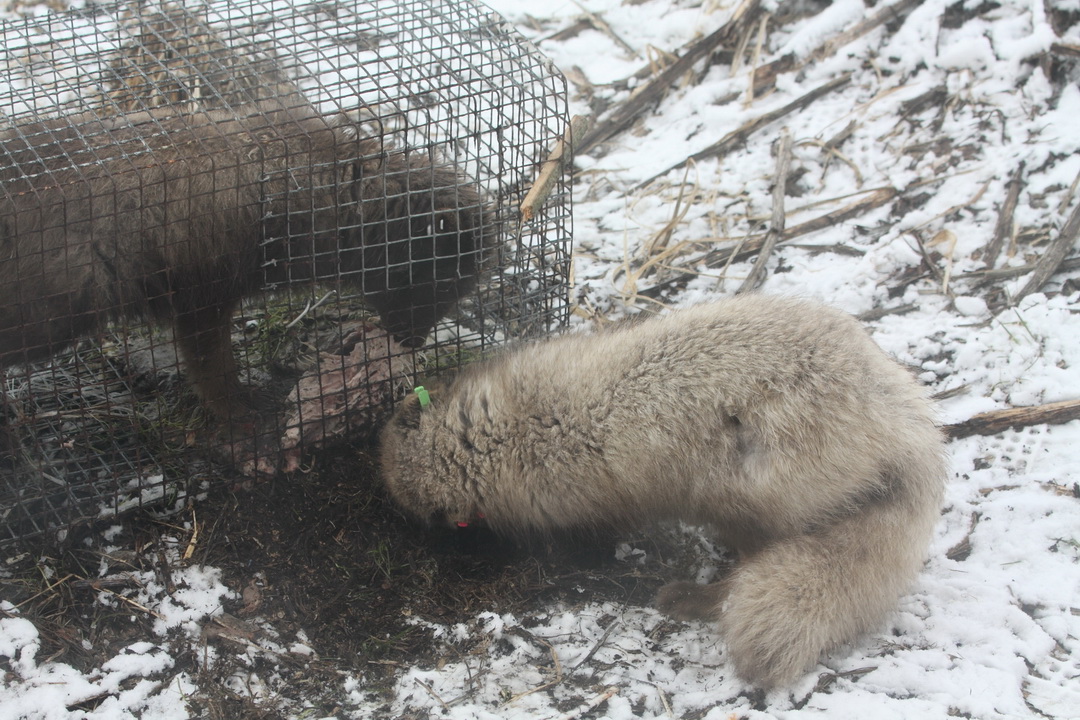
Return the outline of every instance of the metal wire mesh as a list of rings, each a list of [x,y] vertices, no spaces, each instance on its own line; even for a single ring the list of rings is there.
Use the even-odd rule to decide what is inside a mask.
[[[150,503],[173,503],[214,478],[252,476],[297,468],[309,448],[362,434],[412,381],[451,369],[512,337],[546,333],[567,322],[571,196],[564,176],[531,221],[521,221],[518,209],[541,163],[566,128],[565,82],[546,59],[499,17],[479,4],[457,0],[227,0],[195,4],[99,4],[0,23],[0,374],[0,547],[44,535],[63,535],[78,525]]]

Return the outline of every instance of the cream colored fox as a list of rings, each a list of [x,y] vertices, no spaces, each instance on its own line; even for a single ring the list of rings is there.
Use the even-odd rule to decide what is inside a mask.
[[[430,406],[409,397],[382,432],[381,467],[391,495],[405,508],[421,517],[464,523],[482,515],[495,530],[518,532],[566,528],[635,527],[645,521],[676,520],[709,524],[741,557],[733,571],[715,584],[674,583],[660,590],[657,606],[679,619],[710,618],[718,622],[740,676],[764,687],[788,683],[813,665],[821,653],[881,624],[922,563],[939,507],[945,474],[942,438],[919,385],[871,341],[857,321],[842,312],[811,302],[767,296],[742,296],[646,320],[619,324],[593,335],[575,334],[525,346],[465,370],[446,387],[430,387]]]

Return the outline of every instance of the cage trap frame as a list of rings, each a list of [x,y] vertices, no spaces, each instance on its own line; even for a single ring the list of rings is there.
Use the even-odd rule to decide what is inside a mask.
[[[497,14],[470,0],[213,0],[197,2],[91,4],[0,21],[0,248],[32,258],[43,283],[25,281],[26,265],[8,264],[3,281],[25,274],[13,303],[33,304],[25,298],[67,272],[78,208],[67,187],[90,187],[86,208],[107,204],[112,214],[131,204],[148,219],[171,213],[202,239],[202,255],[259,226],[259,292],[236,291],[244,300],[226,327],[244,385],[272,399],[261,403],[262,439],[249,445],[221,432],[192,389],[170,323],[145,323],[123,308],[93,307],[89,329],[30,362],[13,362],[0,326],[0,430],[0,549],[44,537],[61,539],[77,527],[139,507],[174,505],[212,480],[295,469],[312,447],[363,434],[416,378],[439,375],[511,339],[546,334],[568,323],[571,203],[567,170],[559,171],[547,200],[523,217],[519,209],[543,162],[568,125],[564,79],[545,57]],[[483,239],[453,252],[483,254],[483,272],[414,347],[404,346],[372,308],[370,284],[392,283],[394,248],[370,249],[400,221],[410,274],[426,260],[435,262],[434,293],[465,272],[457,259],[448,277],[439,277],[439,232],[448,217]],[[220,173],[231,153],[261,162],[249,186],[223,188],[230,193],[258,195],[258,211],[226,229],[197,224],[204,206],[221,201]],[[285,136],[273,107],[320,121],[352,145],[315,170],[322,157],[286,149],[275,165],[267,148],[314,142],[304,119]],[[168,167],[193,160],[181,147],[192,134],[217,195],[187,194],[181,215],[168,204],[182,186]],[[126,226],[90,209],[99,237],[128,233],[137,246],[170,234],[131,227],[130,207]],[[93,242],[92,272],[118,284],[128,247],[117,242],[111,259]],[[335,246],[351,234],[365,237],[361,278],[349,282],[339,257],[356,248]],[[339,180],[344,162],[383,181],[360,186]],[[121,198],[120,165],[138,178]],[[335,258],[330,271],[307,255],[327,251]],[[7,339],[31,335],[11,320]],[[242,141],[220,140],[236,124]],[[403,176],[396,185],[385,181],[395,167]],[[348,215],[350,203],[372,209]],[[434,250],[418,251],[427,234]],[[297,186],[310,192],[297,202]]]

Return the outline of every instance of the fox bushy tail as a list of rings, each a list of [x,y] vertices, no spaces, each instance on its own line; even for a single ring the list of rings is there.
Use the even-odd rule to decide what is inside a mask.
[[[893,484],[894,493],[859,508],[856,512],[809,533],[780,540],[745,558],[722,583],[724,591],[715,611],[738,672],[746,679],[766,687],[786,683],[811,667],[823,652],[855,638],[860,633],[876,626],[893,607],[921,566],[940,502],[941,467],[918,468],[918,475]]]

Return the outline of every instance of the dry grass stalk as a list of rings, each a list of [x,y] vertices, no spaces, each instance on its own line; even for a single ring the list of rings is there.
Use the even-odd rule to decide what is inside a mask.
[[[583,715],[599,706],[614,696],[618,694],[618,689],[614,687],[608,687],[604,691],[578,707],[560,716],[555,720],[575,720]]]
[[[1069,251],[1073,248],[1080,233],[1080,203],[1077,203],[1061,231],[1035,265],[1035,269],[1029,280],[1013,300],[1013,304],[1017,303],[1023,298],[1032,293],[1039,291],[1059,269]]]
[[[743,106],[748,107],[753,103],[756,94],[757,74],[763,48],[766,40],[768,24],[771,18],[771,14],[766,12],[762,16],[759,21],[756,41],[750,65],[755,70],[749,74],[749,79]],[[736,73],[733,67],[732,74]]]
[[[188,542],[182,555],[182,560],[186,561],[191,559],[193,556],[199,541],[200,531],[199,523],[195,514],[194,509],[192,509],[192,531]]]
[[[847,221],[886,204],[894,199],[899,195],[899,191],[891,187],[883,187],[865,191],[870,196],[850,204],[844,207],[787,229],[783,232],[782,237],[784,241]]]
[[[1064,214],[1080,186],[1080,172],[1078,172],[1076,177],[1072,183],[1069,189],[1062,198],[1058,207],[1058,212]]]
[[[901,194],[895,188],[882,187],[845,196],[869,195],[864,198],[836,210],[797,225],[785,228],[777,242],[786,242],[800,236],[845,222],[891,202]],[[712,242],[735,242],[734,246],[719,248],[707,253],[697,260],[713,270],[722,267],[721,276],[725,276],[731,263],[748,258],[760,252],[765,239],[765,233],[757,233],[753,230],[741,238],[712,238]],[[640,291],[636,289],[637,275],[632,275],[635,283],[632,289],[624,288],[624,294],[652,299],[665,290],[688,282],[703,273],[681,269],[681,273],[651,287]],[[679,243],[674,248],[695,247],[701,244],[704,240]],[[827,201],[820,201],[805,207],[834,202],[839,198],[834,198]],[[629,265],[625,265],[623,271],[630,275]]]
[[[980,270],[965,273],[958,277],[976,282],[976,286],[983,286],[1025,275],[1034,271],[1036,265],[1031,264],[1019,266]],[[1080,257],[1066,258],[1059,267],[1061,272],[1080,269]]]
[[[890,307],[881,307],[861,314],[856,317],[861,321],[866,322],[875,321],[890,315],[901,315],[916,310],[919,306],[913,303]]]
[[[983,258],[984,264],[989,269],[993,268],[1002,249],[1006,238],[1012,238],[1015,234],[1014,214],[1023,184],[1022,180],[1026,163],[1022,161],[1008,182],[1008,188],[1006,200],[999,212],[998,218],[993,235],[990,242],[987,246]]]
[[[579,8],[593,28],[607,36],[614,42],[635,58],[640,59],[641,55],[638,51],[621,38],[601,16],[592,12],[585,7],[577,0],[573,0],[574,4]]]
[[[830,144],[830,141],[810,140],[799,141],[798,146],[815,146],[821,148],[827,156],[823,165],[823,174],[827,171],[834,157],[849,167],[855,175],[855,181],[856,187],[861,188],[864,182],[862,173],[858,166],[845,155],[839,151],[836,145]],[[854,126],[853,122],[849,127]]]
[[[876,13],[837,35],[812,52],[805,63],[817,61],[834,55],[839,49],[886,23],[901,18],[916,7],[922,4],[922,0],[899,0],[901,1],[884,7]]]
[[[1080,400],[1069,400],[1037,406],[1011,408],[978,414],[964,421],[944,426],[944,433],[951,438],[960,438],[976,435],[993,435],[1012,428],[1020,428],[1042,424],[1061,424],[1080,418]]]
[[[735,76],[741,71],[747,47],[753,34],[750,27],[751,23],[747,22],[745,31],[740,33],[738,42],[732,55],[732,59],[730,73],[731,76]]]
[[[56,588],[60,587],[69,580],[77,577],[72,574],[68,574],[63,577],[50,583],[47,587],[35,594],[15,605],[14,608],[20,608],[30,603],[40,597],[54,592]]]
[[[524,222],[530,222],[547,199],[556,180],[571,163],[577,147],[590,124],[590,119],[586,116],[574,115],[563,138],[558,141],[547,159],[542,166],[535,181],[519,207]]]
[[[850,82],[852,74],[846,73],[812,90],[788,104],[764,114],[745,123],[735,130],[730,132],[717,142],[638,184],[634,189],[638,191],[671,171],[684,167],[689,163],[714,158],[719,158],[735,147],[745,142],[750,135],[795,111],[803,109],[825,95],[842,87]]]
[[[682,181],[677,188],[679,188],[672,211],[671,217],[646,245],[646,256],[651,257],[667,249],[668,245],[674,232],[684,219],[692,204],[683,202],[687,194],[687,186],[690,169],[688,165]],[[696,182],[694,188],[696,191]]]
[[[1080,45],[1068,43],[1062,43],[1056,42],[1051,44],[1050,51],[1052,53],[1068,57],[1080,58]]]
[[[785,128],[782,132],[777,151],[777,167],[774,180],[772,214],[769,227],[751,271],[737,291],[737,294],[754,290],[764,279],[766,264],[776,244],[784,232],[785,224],[784,197],[791,163],[792,149],[792,139],[789,131]]]
[[[743,1],[725,25],[691,45],[679,59],[658,74],[654,74],[653,63],[636,73],[635,77],[654,76],[650,82],[637,90],[625,101],[594,127],[579,145],[580,152],[585,153],[623,130],[634,121],[644,109],[651,106],[695,64],[724,45],[730,45],[733,39],[738,38],[737,48],[733,55],[731,74],[736,74],[740,70],[743,56],[751,35],[749,28],[757,25],[757,41],[754,56],[751,62],[754,67],[746,94],[747,104],[773,84],[779,74],[799,69],[810,63],[835,54],[839,49],[888,22],[902,17],[920,4],[920,0],[904,0],[881,10],[823,43],[802,61],[787,55],[760,66],[758,64],[770,15],[762,11],[759,1]],[[737,99],[738,94],[724,99],[719,104]]]
[[[414,681],[428,693],[435,701],[439,703],[446,712],[450,712],[450,705],[445,702],[434,690],[430,685],[419,678],[414,678]]]
[[[941,273],[942,293],[948,295],[950,294],[949,285],[955,258],[955,252],[958,239],[955,233],[947,229],[942,229],[936,233],[929,243],[931,247],[942,246],[941,254],[945,261],[945,268]]]
[[[728,43],[742,32],[743,27],[759,12],[760,0],[744,0],[725,25],[697,42],[677,60],[653,78],[643,90],[633,95],[593,128],[579,143],[578,152],[585,153],[629,126],[643,109],[650,106],[661,97],[688,71],[700,60],[708,56],[717,48]]]
[[[564,676],[557,652],[553,646],[543,639],[521,629],[515,629],[520,630],[519,634],[528,639],[543,645],[547,648],[551,656],[555,675],[554,679],[510,698],[501,707],[506,707],[527,696],[554,686],[560,683],[564,680]]]
[[[108,588],[101,587],[99,591],[110,595],[122,602],[155,618],[163,621],[167,621],[163,615],[135,601]]]

